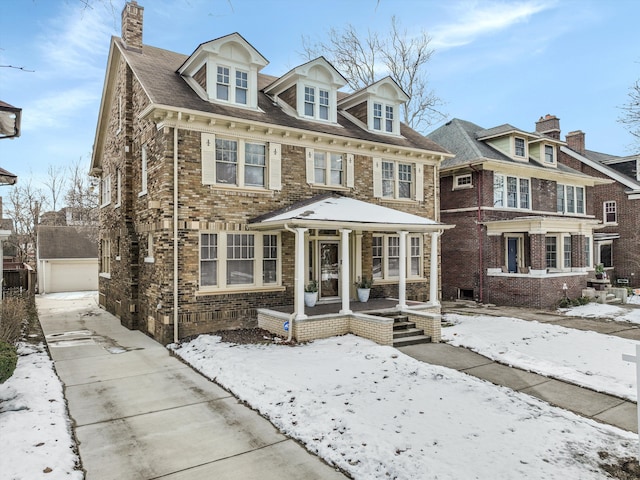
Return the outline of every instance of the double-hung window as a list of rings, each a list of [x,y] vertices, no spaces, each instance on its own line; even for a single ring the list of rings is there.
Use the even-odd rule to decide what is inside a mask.
[[[563,266],[568,269],[572,267],[572,262],[571,258],[572,254],[572,247],[571,236],[563,236]]]
[[[110,268],[111,248],[110,239],[101,239],[101,256],[100,273],[110,274]]]
[[[266,146],[263,144],[258,144],[246,142],[245,147],[244,186],[261,187],[265,187],[266,156]]]
[[[400,236],[396,235],[374,235],[372,241],[372,252],[373,278],[381,280],[397,280],[400,272]],[[409,235],[407,238],[407,243],[405,263],[408,277],[422,277],[422,256],[423,254],[422,237],[417,235]]]
[[[147,193],[148,173],[147,146],[143,144],[141,151],[141,189],[138,195],[143,195]]]
[[[236,70],[236,80],[235,99],[236,103],[247,105],[248,80],[248,73],[240,70]]]
[[[524,157],[526,156],[526,152],[525,141],[523,138],[517,137],[514,139],[515,147],[515,155],[519,157]]]
[[[254,187],[266,187],[267,181],[267,145],[240,140],[216,137],[215,142],[215,183],[224,185]]]
[[[603,206],[604,214],[604,224],[613,223],[617,223],[617,206],[615,201],[606,201]]]
[[[558,240],[556,236],[547,236],[545,240],[546,254],[546,264],[547,268],[558,268],[558,249],[557,240]]]
[[[305,116],[314,117],[315,115],[315,88],[313,87],[305,86],[305,93],[304,112]]]
[[[344,156],[341,154],[319,151],[314,151],[314,183],[320,185],[327,185],[342,186],[344,183],[344,164],[343,160]]]
[[[216,138],[216,182],[225,184],[236,185],[237,183],[238,155],[238,141]]]
[[[549,145],[545,145],[544,148],[544,159],[545,163],[551,163],[551,164],[555,163],[555,150],[553,146]]]
[[[530,196],[530,180],[526,178],[521,178],[509,176],[505,176],[500,174],[494,174],[494,207],[502,207],[522,209],[531,209]]]
[[[570,213],[585,214],[585,191],[584,187],[580,187],[568,185],[557,184],[557,213]]]
[[[316,119],[325,120],[330,120],[330,93],[328,90],[313,86],[304,86],[304,116]]]
[[[280,278],[279,271],[279,235],[271,233],[245,233],[229,232],[207,233],[202,232],[200,236],[200,288],[207,290],[216,289],[237,288],[241,286],[271,286],[279,284]]]
[[[229,67],[221,66],[217,66],[216,87],[216,97],[218,100],[222,100],[229,101],[230,71]]]
[[[382,197],[389,198],[408,199],[412,198],[413,188],[413,165],[398,162],[382,161]]]
[[[376,131],[380,131],[388,133],[395,133],[395,107],[392,105],[388,105],[381,103],[374,102],[372,112],[372,123],[370,128]]]
[[[111,203],[111,176],[107,173],[103,173],[101,185],[101,200],[102,206],[105,206]]]
[[[329,93],[327,90],[319,89],[319,118],[323,120],[329,120]]]
[[[394,110],[392,106],[386,105],[385,108],[385,131],[392,134],[393,130]]]
[[[376,130],[381,130],[382,128],[382,105],[378,103],[374,103],[373,108],[373,129]]]

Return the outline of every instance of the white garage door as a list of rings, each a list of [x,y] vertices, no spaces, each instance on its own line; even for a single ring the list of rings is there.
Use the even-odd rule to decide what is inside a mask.
[[[49,262],[50,268],[46,279],[45,292],[48,293],[78,291],[91,291],[98,290],[98,264],[97,259],[94,261],[87,261],[82,263],[60,262]]]

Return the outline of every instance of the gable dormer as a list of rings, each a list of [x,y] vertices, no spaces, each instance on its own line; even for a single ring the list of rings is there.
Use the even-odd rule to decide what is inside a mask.
[[[339,102],[339,107],[363,123],[370,132],[381,133],[400,136],[400,106],[408,101],[409,97],[391,77],[386,77],[346,97]]]
[[[557,164],[558,153],[561,146],[567,144],[564,142],[545,135],[541,135],[537,138],[531,140],[529,148],[531,157],[547,167],[557,168],[558,162]]]
[[[258,84],[257,75],[260,70],[268,64],[267,60],[237,32],[229,35],[201,44],[177,71],[203,99],[212,102],[256,109],[258,108]]]
[[[477,140],[484,142],[514,160],[529,163],[531,141],[537,139],[538,135],[525,132],[514,127],[508,124],[481,131],[477,133]]]
[[[265,88],[265,93],[273,96],[275,100],[280,100],[290,107],[298,117],[306,119],[332,123],[337,123],[337,91],[347,83],[346,79],[323,57],[319,57],[293,69]]]

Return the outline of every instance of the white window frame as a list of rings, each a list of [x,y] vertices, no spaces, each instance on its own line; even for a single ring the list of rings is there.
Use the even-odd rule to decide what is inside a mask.
[[[153,263],[155,262],[154,255],[154,239],[153,234],[152,232],[148,232],[147,237],[147,255],[144,259],[145,264],[146,263]]]
[[[556,164],[556,149],[553,145],[547,144],[543,144],[541,153],[542,159],[545,164]],[[551,161],[547,160],[547,149],[551,149]]]
[[[147,149],[147,145],[142,145],[141,150],[140,169],[141,167],[141,189],[138,196],[142,196],[147,194],[148,180],[148,164]]]
[[[387,199],[410,200],[415,197],[415,171],[414,164],[410,163],[388,160],[382,159],[382,180],[383,184],[382,191],[382,197]],[[408,196],[400,196],[400,188],[402,183],[410,185]],[[408,166],[410,178],[408,182],[402,176],[408,172],[400,172],[401,165],[405,170]],[[390,177],[388,177],[388,169],[385,173],[385,165],[392,167]],[[390,194],[388,190],[385,193],[385,185],[391,185]]]
[[[514,137],[513,142],[514,140],[514,156],[519,158],[523,158],[526,159],[527,157],[527,153],[528,145],[526,139],[522,137]],[[518,141],[522,141],[523,147],[523,153],[522,155],[518,154]]]
[[[242,139],[223,136],[216,136],[215,141],[215,157],[214,172],[216,185],[258,189],[264,190],[268,188],[268,152],[268,146],[266,143],[249,141]],[[247,161],[246,148],[247,144],[256,145],[264,147],[264,165],[259,165],[249,164],[249,168],[258,167],[263,167],[264,174],[263,177],[263,183],[261,186],[255,185],[247,185],[245,176],[247,165]],[[218,163],[224,163],[235,164],[235,183],[222,182],[218,181],[217,169]],[[219,148],[219,142],[234,142],[236,147],[236,162],[226,162],[218,158]]]
[[[557,213],[580,215],[585,214],[585,208],[586,200],[585,195],[586,191],[584,187],[573,185],[568,185],[557,183],[556,193],[557,197],[556,206]],[[569,198],[573,194],[573,206],[570,205]],[[562,200],[562,209],[560,209],[560,200]],[[562,197],[559,196],[560,191],[562,191]]]
[[[593,240],[591,236],[585,236],[585,245],[583,255],[584,253],[584,262],[586,268],[593,268]]]
[[[219,63],[210,58],[207,62],[207,77],[206,81],[207,89],[206,94],[209,100],[213,102],[230,105],[243,108],[257,109],[257,70],[255,66],[248,65],[228,59],[223,59]],[[228,99],[218,98],[218,68],[228,69],[228,83],[219,83],[227,87]],[[238,83],[239,79],[238,74],[242,75],[246,74],[246,87]],[[245,103],[241,101],[242,96],[239,91],[244,92]]]
[[[494,208],[502,208],[512,210],[532,210],[531,179],[529,178],[494,173],[493,192],[494,190]],[[508,206],[509,197],[508,190],[509,179],[515,179],[516,183],[516,198],[515,196],[516,206]],[[527,182],[527,193],[526,191],[527,206],[522,207],[524,196],[522,190],[523,182]],[[497,204],[501,202],[501,206]]]
[[[282,245],[280,233],[275,231],[261,232],[231,231],[199,231],[199,262],[198,277],[199,291],[203,292],[246,291],[253,288],[261,288],[268,289],[282,286]],[[230,283],[227,278],[229,262],[234,260],[245,261],[251,261],[253,270],[253,278],[251,283]],[[234,259],[228,257],[229,237],[238,235],[245,235],[253,237],[253,246],[234,245],[234,254],[239,253],[242,258]],[[216,272],[215,285],[202,285],[202,262],[216,262]],[[216,258],[203,258],[203,235],[210,235],[215,236],[216,240],[215,250]],[[272,282],[265,281],[265,261],[272,261],[276,260],[276,280]],[[265,245],[266,236],[272,241],[275,237],[276,245]]]
[[[573,267],[572,257],[571,259],[572,251],[572,238],[570,234],[564,233],[548,233],[545,237],[545,262],[547,259],[547,238],[555,238],[556,256],[556,266],[550,266],[547,261],[547,267],[550,271],[561,272],[572,271]],[[569,249],[565,249],[565,242],[568,242]],[[567,253],[569,256],[568,260],[566,257]]]
[[[321,122],[329,122],[333,123],[337,122],[336,106],[336,91],[329,86],[306,80],[299,84],[300,91],[299,100],[299,106],[298,113],[300,117]],[[307,114],[307,106],[311,106],[312,114]],[[312,92],[312,98],[309,97],[309,92]]]
[[[111,202],[111,175],[105,172],[102,177],[101,184],[101,207],[109,206]]]
[[[379,275],[372,275],[374,280],[383,282],[387,281],[396,283],[399,279],[399,275],[389,275],[390,268],[389,264],[390,259],[397,257],[390,254],[397,249],[397,255],[399,258],[400,236],[396,234],[374,234],[372,244],[372,264],[374,258],[381,258],[381,271]],[[405,271],[408,279],[423,279],[424,265],[424,239],[422,235],[418,234],[409,234],[406,238],[406,246]],[[418,260],[418,275],[413,273],[412,264],[414,260]],[[381,256],[376,254],[376,250],[381,250]],[[392,244],[397,241],[397,245]]]
[[[346,183],[346,154],[335,152],[314,150],[313,155],[314,168],[313,185],[344,187]],[[333,182],[333,172],[340,172],[340,182]],[[340,169],[334,168],[334,157],[336,157],[336,161],[339,161]],[[322,172],[323,179],[318,178],[318,172]],[[317,163],[321,160],[324,165],[320,166]]]
[[[389,103],[389,102],[379,98],[372,98],[368,103],[368,127],[370,131],[383,134],[392,135],[400,135],[399,105]]]
[[[468,173],[470,174],[459,175],[453,176],[453,190],[473,188],[472,174]]]
[[[122,173],[120,168],[116,168],[116,203],[113,208],[118,208],[121,206],[122,194]]]
[[[558,235],[545,235],[545,260],[547,269],[552,270],[561,270],[558,266],[561,261],[562,257],[561,248],[562,248],[562,244]],[[550,245],[548,241],[550,238],[554,240],[555,251],[553,252],[555,265],[550,265],[549,258],[550,253],[549,250]]]
[[[232,68],[226,65],[218,64],[215,69],[216,80],[215,85],[215,100],[223,102],[230,102],[232,94],[231,78],[235,78],[235,70],[232,75]],[[221,98],[219,88],[221,87],[226,88],[226,98]]]
[[[604,201],[603,204],[603,223],[607,225],[617,225],[618,221],[617,206],[617,201]],[[614,220],[609,222],[608,217],[609,212],[614,215]]]
[[[110,278],[111,270],[111,250],[110,239],[104,237],[101,241],[101,249],[100,256],[101,254],[100,269],[100,275],[105,277]]]
[[[235,103],[242,105],[248,105],[249,99],[249,72],[239,68],[235,70],[234,80],[235,78],[234,87],[234,95]],[[239,92],[244,92],[244,103],[238,99],[243,95],[239,95]]]

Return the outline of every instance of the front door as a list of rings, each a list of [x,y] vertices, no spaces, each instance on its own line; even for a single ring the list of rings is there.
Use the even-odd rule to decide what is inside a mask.
[[[338,242],[324,241],[319,241],[320,269],[320,275],[319,298],[325,298],[338,297],[340,292],[339,287],[339,246]]]
[[[508,237],[507,242],[508,240],[508,272],[513,273],[517,273],[518,261],[518,237]]]

